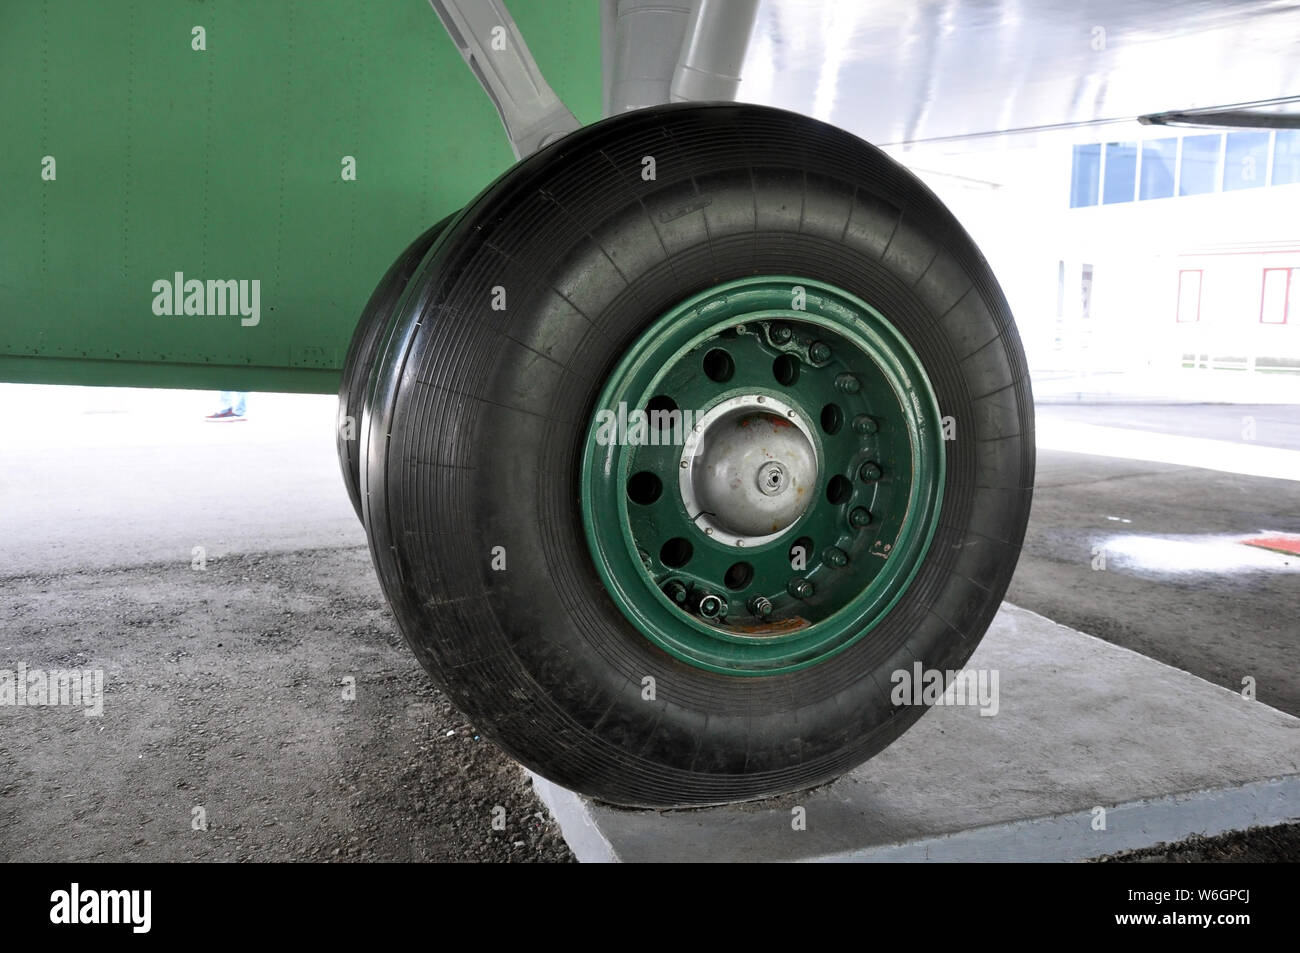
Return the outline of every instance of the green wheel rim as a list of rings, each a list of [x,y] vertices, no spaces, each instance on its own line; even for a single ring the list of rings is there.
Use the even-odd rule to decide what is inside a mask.
[[[749,676],[785,673],[823,662],[867,635],[902,597],[922,563],[937,526],[945,469],[942,423],[933,390],[914,351],[883,315],[861,299],[819,281],[791,276],[761,276],[722,284],[679,304],[644,331],[612,370],[588,425],[581,474],[582,513],[587,541],[600,576],[621,612],[654,644],[684,662],[716,673]]]

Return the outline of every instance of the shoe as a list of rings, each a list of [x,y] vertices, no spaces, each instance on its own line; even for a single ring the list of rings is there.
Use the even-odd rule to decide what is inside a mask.
[[[228,408],[213,414],[207,415],[204,420],[214,422],[233,422],[246,420],[245,416],[236,414],[232,409]]]

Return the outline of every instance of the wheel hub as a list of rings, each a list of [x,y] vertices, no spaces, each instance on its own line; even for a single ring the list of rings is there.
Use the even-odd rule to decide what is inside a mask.
[[[760,545],[779,536],[798,520],[810,504],[819,473],[813,439],[798,412],[785,402],[763,395],[747,394],[724,401],[704,415],[683,448],[679,486],[685,506],[695,523],[716,539],[739,547]]]
[[[620,611],[654,644],[689,664],[728,675],[774,675],[821,662],[859,640],[890,611],[912,581],[936,528],[943,485],[944,451],[937,403],[918,359],[902,336],[865,301],[809,278],[755,276],[716,287],[679,304],[645,330],[617,364],[597,401],[584,458],[581,492],[584,525],[596,567]],[[682,417],[672,439],[665,428],[631,429],[622,441],[611,422],[631,411]]]

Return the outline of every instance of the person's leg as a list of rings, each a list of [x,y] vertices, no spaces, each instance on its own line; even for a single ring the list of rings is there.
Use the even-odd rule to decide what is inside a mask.
[[[224,391],[220,391],[218,398],[218,404],[217,411],[220,412],[232,409],[235,403],[236,392]]]
[[[247,392],[231,392],[232,402],[230,405],[237,416],[245,416]]]

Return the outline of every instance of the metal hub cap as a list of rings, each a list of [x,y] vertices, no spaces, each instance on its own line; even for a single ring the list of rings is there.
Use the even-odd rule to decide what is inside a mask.
[[[895,328],[866,302],[824,283],[796,277],[761,276],[721,285],[681,303],[647,328],[618,361],[597,401],[583,451],[580,494],[584,527],[595,566],[616,606],[654,645],[692,665],[729,676],[769,676],[819,664],[868,635],[908,590],[936,530],[946,464],[938,406],[919,359]]]
[[[818,469],[812,434],[794,409],[784,402],[761,395],[742,395],[717,404],[701,418],[684,445],[680,465],[679,489],[688,512],[695,514],[694,523],[718,541],[738,546],[756,546],[782,535],[803,513],[812,500]]]

